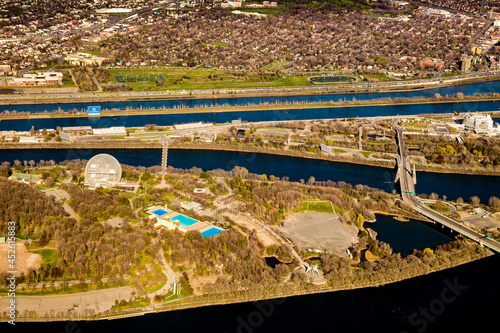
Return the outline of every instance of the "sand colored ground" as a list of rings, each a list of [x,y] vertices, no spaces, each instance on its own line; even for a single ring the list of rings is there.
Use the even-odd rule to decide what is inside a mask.
[[[39,269],[42,262],[42,258],[40,254],[27,253],[26,248],[24,244],[20,242],[16,242],[15,259],[15,269],[11,269],[10,264],[8,261],[8,255],[13,254],[8,252],[9,248],[9,244],[5,243],[0,244],[0,273],[10,271],[17,271],[17,277],[23,273],[27,274],[30,269],[34,269],[35,270]]]
[[[31,311],[35,311],[39,314],[49,313],[52,309],[56,312],[66,312],[71,309],[78,313],[82,313],[87,309],[92,309],[97,313],[110,309],[115,304],[115,300],[128,300],[132,297],[133,287],[123,287],[63,295],[26,296],[16,295],[16,310],[22,313],[26,310]],[[6,309],[10,298],[3,295],[0,299],[0,309]]]
[[[308,250],[308,249],[315,250],[326,251],[330,253],[343,256],[347,256],[346,251],[351,245],[358,242],[358,229],[353,226],[347,226],[342,224],[338,215],[323,213],[305,213],[303,214],[297,214],[292,216],[285,221],[284,227],[280,227],[279,230],[288,237],[301,249]]]

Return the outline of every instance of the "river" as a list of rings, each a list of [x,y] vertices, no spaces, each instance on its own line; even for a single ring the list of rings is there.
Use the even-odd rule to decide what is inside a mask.
[[[154,314],[131,318],[108,321],[67,323],[63,322],[43,323],[16,323],[22,331],[77,333],[98,332],[177,332],[233,333],[320,332],[466,332],[489,332],[496,321],[500,291],[498,280],[500,273],[500,255],[487,258],[443,271],[380,287],[284,298],[280,300],[205,307]],[[7,324],[1,324],[0,327],[7,328]]]
[[[402,97],[434,97],[437,92],[443,96],[450,95],[454,95],[459,92],[465,95],[471,95],[477,93],[487,93],[500,91],[500,81],[487,82],[461,85],[448,87],[417,91],[375,93],[335,94],[300,96],[254,97],[231,98],[187,99],[189,98],[174,100],[118,102],[78,103],[34,104],[4,105],[0,105],[0,112],[7,111],[28,111],[34,113],[48,111],[50,112],[60,110],[64,111],[75,110],[86,112],[88,105],[100,105],[102,109],[115,109],[124,110],[128,109],[177,108],[192,108],[206,105],[211,106],[221,105],[232,106],[239,106],[251,104],[278,103],[309,102],[324,102],[348,100],[369,100],[389,97],[393,98]]]
[[[495,256],[443,271],[380,287],[286,298],[281,300],[216,306],[168,312],[112,321],[89,322],[17,323],[21,329],[43,332],[102,332],[109,331],[132,332],[140,331],[203,332],[213,333],[226,332],[250,333],[259,332],[367,332],[410,332],[487,331],[494,325],[500,296],[500,256]],[[394,171],[383,168],[272,155],[217,151],[171,150],[169,152],[169,165],[180,168],[198,167],[204,170],[220,168],[230,170],[237,165],[247,168],[251,172],[289,178],[293,181],[306,180],[313,176],[317,180],[343,181],[353,184],[364,184],[391,192],[394,188]],[[167,124],[195,121],[209,121],[224,122],[238,118],[250,121],[247,117],[262,120],[349,117],[376,115],[429,113],[474,110],[498,110],[499,104],[495,102],[474,103],[364,108],[347,108],[253,112],[195,115],[138,116],[108,118],[42,120],[20,121],[16,120],[0,122],[0,129],[26,130],[32,128],[54,128],[58,126],[80,126],[89,124],[94,127],[125,126],[130,127],[148,123]],[[416,193],[437,193],[452,199],[460,196],[467,200],[471,195],[478,195],[484,203],[492,195],[499,196],[500,177],[477,176],[418,172]],[[0,161],[29,160],[53,160],[57,162],[76,158],[87,159],[100,152],[112,153],[122,164],[149,166],[161,164],[161,152],[157,149],[93,150],[0,150]],[[380,221],[372,227],[379,232],[379,239],[385,240],[400,251],[407,252],[410,247],[430,246],[446,242],[447,236],[433,230],[421,231],[428,227],[416,222],[406,225],[411,234],[415,225],[424,238],[432,237],[434,243],[396,244],[388,230],[393,221]],[[462,90],[466,94],[480,91],[469,91],[472,87],[498,89],[499,82],[446,88],[449,94]],[[421,91],[419,95],[439,93],[445,95],[444,89]],[[320,98],[326,96],[314,96],[306,98]],[[356,99],[362,99],[361,95],[355,95]],[[0,327],[8,327],[4,322]]]
[[[302,179],[306,182],[311,176],[320,181],[332,180],[336,182],[343,181],[353,185],[361,184],[391,192],[395,189],[394,179],[395,175],[393,170],[379,167],[276,155],[266,154],[222,151],[186,150],[169,149],[168,164],[173,167],[186,169],[197,167],[206,170],[220,169],[231,170],[236,166],[246,167],[252,173],[271,175],[279,177],[289,177],[289,181],[298,181]],[[420,194],[429,194],[433,192],[452,200],[461,197],[467,201],[474,195],[478,195],[485,204],[491,196],[500,196],[500,177],[492,176],[467,175],[418,172],[416,190]],[[0,150],[0,161],[33,160],[37,162],[41,160],[53,160],[57,163],[65,160],[78,159],[88,159],[99,153],[109,153],[116,157],[120,163],[135,166],[139,165],[148,167],[161,164],[161,149],[46,149],[48,150],[30,149],[28,150]]]
[[[325,108],[246,111],[194,113],[172,114],[137,115],[123,116],[87,117],[52,118],[32,119],[1,119],[0,124],[0,130],[8,130],[25,131],[30,130],[32,126],[36,129],[64,127],[69,126],[91,126],[95,128],[104,128],[116,126],[137,127],[153,124],[164,126],[183,123],[198,122],[226,123],[239,118],[243,121],[251,122],[268,121],[281,121],[336,118],[375,117],[380,116],[414,115],[430,113],[446,113],[453,114],[453,111],[465,112],[470,111],[495,111],[500,109],[500,101],[485,101],[479,102],[428,104],[391,105],[381,106],[362,106]]]

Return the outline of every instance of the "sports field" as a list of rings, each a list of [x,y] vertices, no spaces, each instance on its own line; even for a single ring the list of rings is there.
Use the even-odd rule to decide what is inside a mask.
[[[133,68],[131,69],[111,69],[108,71],[110,75],[110,81],[126,83],[135,91],[183,90],[202,89],[231,89],[244,88],[267,87],[292,86],[307,86],[312,84],[303,76],[286,76],[276,75],[273,71],[261,72],[249,72],[209,69],[171,68]],[[161,76],[159,80],[149,76]]]

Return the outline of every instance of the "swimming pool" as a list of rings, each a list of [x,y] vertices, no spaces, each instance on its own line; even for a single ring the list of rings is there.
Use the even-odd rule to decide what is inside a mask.
[[[209,237],[220,234],[223,231],[217,228],[212,227],[212,228],[209,229],[202,232],[202,237],[204,238]]]
[[[171,218],[171,220],[172,222],[179,221],[179,226],[182,227],[187,227],[192,225],[198,222],[198,221],[183,215],[180,214],[176,216]]]
[[[169,212],[162,209],[158,209],[152,212],[152,213],[158,216],[160,216],[164,215],[168,213]]]

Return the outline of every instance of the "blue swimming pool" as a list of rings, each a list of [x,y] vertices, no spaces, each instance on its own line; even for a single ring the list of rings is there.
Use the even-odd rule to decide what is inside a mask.
[[[182,227],[187,227],[194,224],[198,222],[198,221],[183,215],[180,215],[180,214],[176,216],[171,218],[171,221],[176,222],[174,221],[179,221],[179,226]]]
[[[162,209],[158,209],[152,212],[152,213],[158,216],[160,216],[164,215],[168,213],[169,212]]]
[[[214,227],[202,232],[202,237],[204,238],[209,237],[220,234],[222,231],[221,229],[215,228]]]

